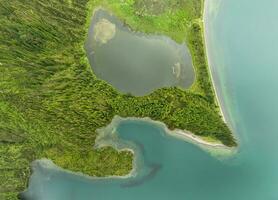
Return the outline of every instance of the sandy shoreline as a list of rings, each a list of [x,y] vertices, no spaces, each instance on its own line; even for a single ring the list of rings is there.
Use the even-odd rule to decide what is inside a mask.
[[[180,136],[185,137],[187,138],[185,139],[189,139],[192,140],[198,144],[205,145],[205,146],[214,147],[227,148],[229,148],[221,143],[217,143],[209,142],[194,134],[187,131],[180,130],[176,130],[175,133]]]
[[[209,31],[205,29],[208,27],[207,22],[208,18],[207,20],[208,14],[207,14],[209,7],[209,0],[205,0],[204,4],[203,18],[202,16],[204,30],[203,31],[204,36],[205,50],[206,58],[208,63],[208,67],[209,75],[211,79],[213,89],[217,104],[219,106],[219,110],[220,114],[222,117],[223,121],[227,124],[227,116],[225,116],[222,105],[223,105],[218,95],[217,90],[215,84],[214,78],[212,72],[212,67],[211,69],[212,64],[211,60],[209,56],[209,52],[208,45],[207,41],[208,41],[207,35],[207,31]]]
[[[123,118],[119,116],[115,116],[112,121],[108,126],[103,128],[98,131],[100,135],[97,137],[96,142],[99,146],[103,146],[103,144],[99,143],[104,132],[109,135],[111,134],[112,135],[114,131],[110,131],[112,130],[118,126],[122,121],[130,120],[147,122],[158,126],[159,127],[163,128],[164,131],[166,135],[168,135],[180,138],[192,143],[198,145],[205,147],[210,147],[219,149],[223,149],[227,150],[232,148],[226,146],[219,141],[220,142],[211,142],[207,141],[201,137],[194,134],[186,130],[177,129],[171,130],[167,127],[165,123],[158,121],[152,120],[151,118],[147,117],[141,118],[135,117],[131,117]],[[104,145],[110,145],[114,147],[115,149],[115,145],[111,140]],[[114,135],[112,139],[115,139]],[[117,150],[120,147],[116,147]]]
[[[132,170],[127,174],[123,176],[114,176],[96,177],[90,176],[80,172],[75,172],[62,168],[58,166],[50,160],[45,158],[40,159],[32,162],[32,173],[31,177],[35,176],[35,172],[39,169],[48,169],[56,171],[60,171],[65,173],[79,176],[82,178],[93,180],[102,180],[114,178],[119,179],[124,179],[134,177],[138,174],[140,168],[143,163],[140,161],[140,157],[135,146],[133,146],[128,143],[122,143],[122,140],[116,135],[115,128],[123,121],[130,120],[141,121],[153,124],[163,128],[166,135],[179,138],[191,143],[199,146],[208,151],[212,149],[228,152],[228,156],[233,152],[233,148],[230,148],[220,143],[209,142],[194,134],[188,131],[177,129],[173,130],[169,130],[167,126],[163,122],[155,121],[148,117],[142,118],[133,117],[123,118],[119,116],[115,116],[110,124],[105,127],[101,128],[97,130],[98,134],[95,145],[95,148],[101,148],[106,146],[110,146],[114,148],[119,152],[128,151],[132,153],[134,157]]]

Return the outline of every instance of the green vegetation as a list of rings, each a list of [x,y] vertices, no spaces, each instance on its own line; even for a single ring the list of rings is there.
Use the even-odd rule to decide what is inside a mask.
[[[143,117],[148,116],[155,120],[163,121],[171,128],[187,129],[198,135],[212,138],[220,141],[229,146],[234,146],[235,142],[230,131],[219,115],[208,73],[204,49],[202,25],[201,20],[202,0],[163,0],[159,1],[151,0],[48,0],[10,0],[0,2],[0,136],[0,199],[16,199],[18,193],[26,188],[30,174],[30,164],[33,160],[45,157],[51,159],[59,166],[74,171],[79,171],[93,176],[120,175],[128,173],[131,169],[132,155],[128,152],[119,153],[111,148],[96,150],[92,148],[96,135],[96,129],[105,126],[110,123],[114,115]],[[120,94],[104,81],[97,79],[88,63],[83,47],[93,9],[100,5],[113,12],[135,30],[163,34],[167,35],[179,42],[186,41],[190,49],[197,76],[197,80],[190,90],[184,91],[178,88],[159,89],[147,97],[135,97]]]

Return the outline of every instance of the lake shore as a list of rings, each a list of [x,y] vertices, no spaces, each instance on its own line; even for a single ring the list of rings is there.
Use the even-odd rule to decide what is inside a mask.
[[[129,93],[136,97],[149,95],[156,90],[163,88],[180,87],[187,90],[193,83],[195,79],[195,73],[192,62],[192,57],[186,44],[181,44],[177,43],[171,38],[164,35],[152,34],[147,34],[143,32],[136,31],[127,26],[117,17],[104,8],[99,8],[94,10],[91,24],[90,25],[88,36],[85,43],[85,49],[92,68],[98,78],[106,81],[123,94]],[[161,76],[155,76],[159,70]],[[123,78],[122,74],[129,74]]]

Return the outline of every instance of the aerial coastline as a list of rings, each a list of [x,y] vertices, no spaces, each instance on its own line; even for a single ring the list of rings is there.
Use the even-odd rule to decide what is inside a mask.
[[[91,149],[97,136],[97,129],[107,126],[117,114],[123,118],[134,117],[140,119],[148,117],[153,120],[165,124],[169,130],[187,130],[191,134],[179,133],[183,137],[203,145],[208,144],[198,137],[220,142],[227,146],[232,147],[237,145],[231,131],[219,115],[219,108],[215,101],[215,95],[212,87],[205,55],[203,24],[201,24],[203,1],[190,0],[190,4],[179,6],[172,4],[170,8],[162,4],[155,4],[158,9],[154,10],[144,5],[153,1],[147,1],[142,4],[135,4],[131,1],[123,5],[120,1],[83,1],[77,4],[66,4],[56,0],[52,0],[46,3],[30,1],[27,5],[18,0],[14,3],[7,1],[3,2],[3,20],[6,25],[1,27],[13,34],[4,34],[4,44],[0,67],[3,72],[3,81],[0,98],[0,115],[6,122],[0,125],[0,130],[4,130],[4,134],[0,135],[0,139],[3,144],[0,151],[5,160],[0,166],[5,176],[0,181],[0,186],[4,192],[4,196],[11,199],[16,199],[17,194],[26,188],[31,174],[30,165],[32,161],[44,158],[52,160],[56,165],[64,169],[89,175],[101,177],[108,176],[123,176],[129,173],[133,168],[133,153],[129,151],[118,151],[110,147],[103,148],[99,150]],[[86,39],[93,11],[96,7],[103,7],[113,13],[131,29],[142,33],[164,35],[171,38],[179,44],[186,43],[190,51],[196,77],[192,87],[188,89],[177,87],[160,88],[148,95],[140,97],[136,97],[129,94],[122,94],[106,82],[96,77],[90,66],[83,47]],[[18,13],[22,13],[22,9],[33,11],[26,13],[21,17],[14,14],[13,10]],[[113,36],[113,26],[110,33],[109,38]],[[53,17],[53,12],[57,14],[60,18]],[[54,4],[60,9],[53,9]]]
[[[199,26],[200,30],[200,36],[199,33],[189,33],[188,39],[183,38],[175,37],[180,34],[173,35],[172,39],[180,43],[185,43],[190,46],[191,54],[193,50],[193,58],[192,58],[194,66],[195,75],[197,79],[194,81],[193,85],[189,90],[190,92],[198,94],[203,92],[205,97],[207,95],[208,100],[215,104],[216,109],[219,114],[222,118],[226,125],[227,123],[225,113],[222,108],[220,100],[217,93],[217,90],[214,84],[213,78],[209,64],[209,58],[207,52],[207,46],[205,42],[204,20],[205,4],[206,1],[202,2],[202,4],[200,12],[201,13],[200,18],[196,19],[193,25]],[[93,17],[95,12],[101,9],[105,8],[111,14],[115,14],[120,19],[124,21],[125,25],[127,25],[130,30],[136,32],[140,32],[148,34],[154,32],[158,35],[163,35],[163,31],[161,32],[153,31],[156,27],[149,28],[145,28],[143,23],[143,29],[134,22],[132,18],[124,19],[128,16],[126,13],[107,4],[104,4],[105,6],[90,7],[87,18],[87,27],[88,27]],[[199,44],[198,48],[203,45],[203,49],[197,51],[201,52],[195,52],[194,47],[192,47],[192,41],[191,34],[197,34],[196,38],[200,37],[201,41],[195,41]],[[154,120],[158,120],[150,116],[139,115],[138,118],[146,117],[150,117]],[[155,96],[154,93],[160,93],[159,89],[151,94],[145,96]],[[135,117],[138,115],[124,115],[120,114],[121,116],[126,117]],[[203,87],[201,82],[208,82],[206,88],[201,88]],[[200,61],[204,63],[198,63],[200,58],[202,60],[202,56],[205,61],[204,61]],[[203,72],[207,72],[208,77],[199,74],[206,74]],[[160,120],[161,122],[168,123],[167,120]],[[202,68],[198,65],[203,65],[206,67]],[[204,56],[200,55],[203,53],[201,51],[204,51]],[[207,78],[210,80],[205,80]],[[201,24],[198,22],[202,22]],[[171,127],[171,129],[175,127]]]
[[[227,149],[233,150],[234,148],[233,147],[229,147],[217,141],[209,141],[208,139],[204,138],[201,137],[186,130],[177,129],[171,130],[162,122],[153,120],[151,118],[147,117],[142,118],[134,117],[130,117],[124,118],[119,116],[115,116],[112,120],[112,121],[108,126],[98,130],[98,135],[96,139],[96,143],[95,144],[98,148],[102,146],[111,146],[119,151],[123,151],[123,148],[118,148],[119,142],[117,138],[113,143],[113,140],[109,140],[108,144],[104,142],[108,142],[107,141],[104,137],[111,134],[114,135],[115,131],[121,122],[126,121],[132,120],[133,121],[142,121],[148,123],[150,123],[162,128],[165,132],[167,134],[174,137],[177,137],[186,141],[197,145],[201,145],[203,147],[217,148],[225,150],[229,150]],[[133,149],[126,145],[124,149]],[[115,140],[114,136],[109,138],[114,138]],[[132,150],[132,151],[134,155],[134,150]]]
[[[278,38],[278,0],[261,1],[223,0],[46,0],[2,0],[0,4],[0,194],[0,200],[114,200],[247,200],[278,200],[278,163],[277,159],[278,143],[278,92],[277,66]]]
[[[205,0],[204,3],[204,7],[202,21],[204,25],[204,31],[203,29],[204,38],[206,53],[207,62],[208,62],[209,73],[214,91],[216,103],[217,103],[219,107],[219,111],[221,115],[224,122],[227,123],[227,117],[224,111],[223,103],[222,102],[217,91],[218,91],[216,87],[216,86],[213,74],[212,73],[212,64],[211,59],[209,55],[208,39],[208,35],[207,35],[209,30],[208,29],[207,20],[209,20],[208,17],[209,7],[209,3],[213,3],[211,1],[207,0]]]

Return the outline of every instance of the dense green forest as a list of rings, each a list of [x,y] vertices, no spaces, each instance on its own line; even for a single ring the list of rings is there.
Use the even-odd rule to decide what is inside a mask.
[[[74,171],[79,171],[92,176],[121,175],[128,173],[132,167],[132,156],[130,152],[117,152],[111,148],[97,149],[92,149],[96,136],[96,129],[108,125],[115,115],[126,116],[147,117],[164,122],[170,128],[178,128],[188,130],[198,135],[212,138],[219,141],[228,146],[236,145],[231,133],[219,114],[219,109],[215,102],[214,94],[209,76],[204,48],[202,16],[203,0],[48,0],[0,0],[0,176],[0,199],[17,199],[18,193],[24,190],[27,186],[30,175],[30,164],[33,160],[41,158],[48,158],[61,167]],[[111,11],[132,28],[141,32],[163,34],[167,35],[179,42],[186,41],[190,49],[196,73],[196,80],[192,88],[186,91],[176,88],[162,88],[147,96],[139,97],[119,93],[110,85],[96,77],[88,63],[85,52],[83,48],[93,9],[100,6]]]

